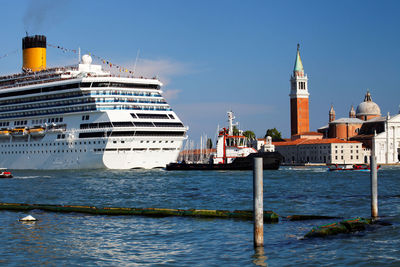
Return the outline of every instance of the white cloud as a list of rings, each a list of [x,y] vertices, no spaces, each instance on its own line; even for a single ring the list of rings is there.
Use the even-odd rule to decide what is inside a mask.
[[[184,75],[193,71],[192,67],[189,64],[169,59],[159,59],[155,60],[151,59],[139,59],[135,66],[134,62],[130,62],[125,64],[120,65],[126,67],[130,70],[134,70],[134,77],[157,77],[163,84],[163,95],[168,101],[172,99],[177,99],[179,94],[182,91],[178,89],[167,89],[167,86],[173,76],[177,76]],[[116,68],[112,68],[110,72],[117,75],[121,74]]]
[[[134,62],[130,62],[125,64],[120,64],[126,67],[131,70],[134,70],[135,72],[134,76],[141,77],[139,76],[148,77],[155,77],[159,78],[164,85],[168,85],[169,81],[170,81],[171,77],[175,76],[184,75],[192,71],[189,64],[169,59],[159,59],[155,60],[151,59],[139,59],[135,66]],[[113,69],[112,71],[114,74],[118,74],[118,70]]]
[[[178,94],[182,91],[181,90],[175,89],[168,89],[163,91],[163,96],[167,101],[171,101],[170,100],[178,98]]]

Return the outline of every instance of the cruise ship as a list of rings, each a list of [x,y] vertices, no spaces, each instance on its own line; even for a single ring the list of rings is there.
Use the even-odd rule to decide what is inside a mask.
[[[22,39],[23,61],[22,73],[0,77],[0,166],[12,169],[91,169],[95,168],[122,169],[142,168],[147,169],[164,167],[177,159],[188,128],[182,122],[163,97],[161,88],[162,84],[157,78],[120,77],[102,69],[101,65],[92,64],[91,55],[83,55],[79,64],[60,68],[46,68],[46,37],[42,35],[27,36]]]

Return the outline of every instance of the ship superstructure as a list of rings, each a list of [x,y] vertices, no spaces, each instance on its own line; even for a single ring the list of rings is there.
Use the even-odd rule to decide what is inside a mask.
[[[187,129],[162,96],[161,83],[158,79],[118,77],[102,69],[101,65],[94,65],[89,55],[83,55],[81,65],[58,68],[46,68],[45,49],[46,38],[42,35],[23,38],[23,50],[24,60],[22,73],[0,77],[0,166],[15,169],[67,169],[100,168],[120,169],[165,167],[168,163],[176,160],[186,134]]]

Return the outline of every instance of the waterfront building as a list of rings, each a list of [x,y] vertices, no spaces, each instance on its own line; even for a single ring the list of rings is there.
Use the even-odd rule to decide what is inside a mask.
[[[370,150],[363,148],[362,143],[357,141],[346,141],[335,138],[330,138],[326,139],[298,139],[290,141],[274,142],[275,148],[283,157],[283,163],[290,164],[316,163],[335,164],[360,164],[365,162],[365,158],[370,155]]]
[[[375,155],[377,159],[377,163],[382,164],[389,164],[398,163],[400,160],[400,114],[393,116],[388,115],[384,117],[376,117],[364,123],[363,124],[358,135],[352,138],[352,140],[362,142],[366,147],[371,148],[374,144],[375,148]]]
[[[297,51],[295,63],[293,73],[290,80],[291,86],[290,97],[291,131],[291,136],[305,132],[309,132],[309,101],[308,84],[308,80],[307,76],[304,72],[304,70],[300,55],[299,44],[297,46]]]
[[[349,141],[349,138],[357,134],[356,130],[360,128],[362,123],[360,119],[355,118],[354,108],[350,109],[351,118],[335,120],[335,112],[332,105],[329,114],[329,125],[320,128],[317,133],[309,130],[309,103],[308,80],[307,76],[304,72],[304,68],[301,59],[298,44],[295,63],[293,73],[291,77],[290,105],[291,123],[291,139],[280,142],[274,142],[276,150],[282,154],[284,158],[284,163],[290,164],[313,163],[340,164],[346,163],[351,164],[359,164],[364,162],[365,156],[370,154],[369,150],[362,147],[362,143],[358,141]]]
[[[357,107],[357,112],[352,105],[350,109],[348,118],[343,118],[335,119],[335,111],[332,104],[329,113],[329,124],[319,128],[318,131],[324,135],[324,138],[338,138],[344,140],[351,140],[354,136],[358,135],[363,123],[374,118],[380,117],[381,115],[379,106],[373,101],[371,95],[368,90],[363,100]]]

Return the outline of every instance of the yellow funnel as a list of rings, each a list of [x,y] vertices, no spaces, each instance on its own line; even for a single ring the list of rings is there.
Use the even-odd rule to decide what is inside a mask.
[[[23,71],[38,71],[46,69],[46,37],[43,35],[37,35],[33,36],[27,36],[22,39],[23,57]]]

